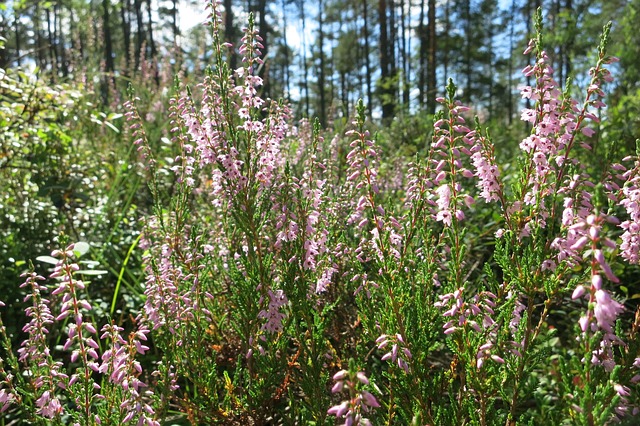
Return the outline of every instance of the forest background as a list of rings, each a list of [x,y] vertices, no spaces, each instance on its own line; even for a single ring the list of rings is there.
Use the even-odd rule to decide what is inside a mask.
[[[263,38],[265,64],[259,72],[264,81],[263,96],[292,102],[297,117],[319,117],[323,126],[337,117],[347,117],[353,112],[356,99],[363,98],[371,113],[386,123],[420,113],[434,114],[436,107],[435,99],[450,77],[457,82],[461,100],[484,118],[511,125],[519,110],[518,97],[519,71],[527,62],[521,53],[533,31],[531,16],[538,7],[542,7],[547,31],[546,44],[559,82],[563,85],[567,77],[583,75],[589,64],[602,22],[613,21],[611,53],[619,56],[622,63],[613,71],[618,75],[616,99],[631,93],[638,79],[638,40],[633,27],[637,5],[635,1],[560,0],[548,1],[497,0],[353,1],[257,1],[235,2],[224,1],[225,39],[237,44],[249,12],[254,13],[259,31]],[[0,59],[0,67],[35,67],[53,82],[82,78],[99,89],[104,105],[116,102],[105,87],[113,85],[120,89],[143,72],[159,87],[163,78],[178,70],[195,79],[203,73],[212,58],[210,33],[200,24],[206,20],[200,3],[176,0],[73,1],[69,0],[35,1],[6,1],[0,2],[0,33],[6,40]],[[236,53],[230,59],[232,68],[238,66]]]
[[[143,219],[181,193],[179,182],[167,176],[162,182],[163,193],[154,193],[133,141],[136,133],[127,125],[125,103],[134,93],[150,146],[164,170],[170,170],[177,155],[171,143],[170,99],[187,86],[197,87],[217,58],[210,29],[198,23],[206,18],[203,4],[177,0],[82,0],[20,1],[0,0],[0,291],[5,304],[1,315],[16,348],[25,337],[22,328],[26,289],[18,287],[20,276],[33,263],[37,269],[50,268],[57,261],[48,256],[64,238],[81,243],[81,275],[100,284],[89,289],[94,318],[109,318],[130,329],[144,302],[143,250],[139,246]],[[621,60],[609,66],[615,81],[605,84],[607,108],[596,127],[589,167],[594,175],[614,158],[635,154],[640,130],[640,0],[475,0],[251,1],[222,1],[224,40],[233,45],[226,59],[232,71],[242,66],[239,45],[251,11],[262,39],[264,62],[255,68],[263,82],[258,95],[290,103],[294,120],[317,120],[327,139],[350,128],[359,98],[365,103],[367,123],[386,158],[380,174],[391,177],[394,167],[428,151],[436,114],[442,107],[435,99],[443,95],[449,78],[457,84],[456,96],[491,130],[496,155],[506,175],[515,168],[518,144],[532,129],[520,116],[523,107],[531,107],[531,100],[522,99],[520,86],[536,84],[532,76],[521,78],[521,71],[531,60],[522,54],[535,32],[532,15],[540,7],[545,25],[545,49],[559,85],[577,96],[588,84],[589,69],[596,63],[602,24],[612,21],[608,52]],[[640,274],[633,265],[615,271],[624,281],[617,289],[630,317],[640,300]],[[497,231],[499,227],[486,212],[487,236]],[[493,249],[485,245],[474,255],[480,259]]]

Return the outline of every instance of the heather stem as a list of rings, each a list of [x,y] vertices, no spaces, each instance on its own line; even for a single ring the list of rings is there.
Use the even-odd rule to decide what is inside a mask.
[[[85,345],[85,338],[83,335],[82,318],[82,314],[80,313],[76,290],[75,281],[73,276],[71,267],[66,263],[67,259],[67,253],[65,250],[61,261],[64,269],[68,286],[68,292],[71,297],[73,306],[73,316],[76,321],[77,339],[80,349],[80,354],[82,362],[82,367],[84,371],[83,380],[84,384],[83,389],[83,397],[84,421],[86,425],[90,425],[91,413],[91,400],[93,388],[91,384],[92,371],[89,367],[89,360],[87,354],[87,349]]]
[[[533,297],[528,297],[527,314],[527,324],[526,324],[524,340],[522,350],[522,356],[518,358],[517,370],[515,375],[513,392],[509,414],[505,426],[511,426],[515,424],[517,404],[519,396],[520,384],[525,365],[525,358],[530,345],[533,340],[531,336],[532,330],[532,316],[535,306]]]

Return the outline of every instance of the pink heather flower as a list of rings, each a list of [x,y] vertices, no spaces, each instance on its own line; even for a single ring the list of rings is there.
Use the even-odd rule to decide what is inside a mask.
[[[597,290],[595,293],[595,298],[596,302],[594,312],[599,328],[610,333],[614,333],[612,327],[619,313],[623,312],[623,305],[614,300],[610,297],[609,293],[604,290]]]
[[[624,231],[621,237],[622,241],[620,245],[621,252],[621,256],[629,262],[635,264],[640,263],[640,176],[638,173],[638,166],[629,171],[625,172],[626,177],[626,181],[621,191],[621,199],[618,204],[624,207],[629,217],[630,218],[619,225]]]
[[[591,128],[587,127],[583,127],[582,129],[581,127],[581,131],[584,135],[588,137],[592,137],[595,133],[595,132],[596,131]]]
[[[364,127],[364,106],[360,103],[358,107],[358,113],[352,122],[353,128],[344,134],[353,139],[349,145],[351,149],[346,158],[348,163],[347,178],[354,202],[357,198],[346,224],[357,224],[360,229],[364,229],[367,224],[372,223],[377,227],[381,228],[382,220],[378,222],[378,215],[383,216],[377,210],[374,197],[380,192],[377,169],[378,157],[377,147],[369,132]],[[369,241],[366,237],[362,239],[361,245],[367,245]]]
[[[526,309],[526,305],[523,304],[518,296],[513,291],[509,291],[507,298],[512,299],[515,297],[514,309],[512,313],[512,317],[509,324],[509,328],[511,332],[514,337],[516,335],[522,319],[522,314]]]
[[[277,333],[283,331],[283,321],[286,317],[285,313],[280,312],[280,308],[288,303],[288,299],[282,290],[277,290],[274,292],[269,288],[268,293],[269,301],[267,310],[263,310],[259,312],[258,317],[262,319],[267,319],[267,321],[261,328],[271,333]]]
[[[622,343],[619,338],[611,333],[605,333],[598,346],[592,352],[591,364],[598,366],[602,366],[606,372],[612,372],[616,365],[613,350],[613,345]],[[594,329],[596,324],[591,324]]]
[[[533,128],[531,134],[521,142],[520,146],[522,150],[529,154],[533,171],[530,175],[525,202],[534,206],[542,203],[550,191],[550,183],[565,170],[560,168],[566,161],[575,162],[567,156],[575,141],[577,127],[582,123],[583,132],[589,133],[590,129],[584,127],[584,119],[592,116],[587,110],[586,104],[582,109],[578,109],[576,101],[564,99],[558,84],[553,78],[553,69],[548,65],[549,60],[548,55],[543,51],[538,53],[537,62],[532,66],[528,66],[524,71],[525,75],[536,75],[536,87],[526,87],[522,89],[523,97],[537,101],[536,109],[525,109],[522,114],[522,119],[533,124]],[[546,213],[546,208],[542,204],[538,214]],[[545,226],[544,221],[539,221],[541,226]],[[563,223],[566,223],[566,217],[563,217]]]
[[[28,336],[18,351],[19,359],[28,368],[46,369],[47,374],[37,378],[33,383],[36,390],[38,413],[49,418],[53,418],[62,412],[62,407],[55,393],[57,388],[65,388],[70,379],[63,372],[62,362],[55,362],[52,358],[47,340],[48,325],[53,323],[54,319],[49,308],[49,301],[40,294],[48,289],[38,284],[45,278],[33,273],[26,273],[21,276],[27,278],[21,287],[30,287],[31,293],[25,297],[25,301],[31,300],[32,305],[26,309],[26,313],[32,319],[22,329]]]
[[[201,86],[203,93],[201,104],[195,109],[193,99],[179,100],[176,109],[176,122],[182,123],[185,130],[185,140],[181,142],[184,152],[181,157],[186,160],[177,165],[176,170],[185,174],[191,180],[190,174],[197,165],[211,174],[205,177],[212,202],[216,205],[232,203],[238,194],[246,190],[255,183],[261,193],[272,188],[276,182],[277,173],[284,164],[285,158],[280,151],[281,143],[290,131],[289,123],[290,109],[275,102],[267,102],[259,96],[258,91],[263,82],[259,76],[255,75],[261,63],[260,37],[251,24],[245,31],[239,51],[242,55],[243,66],[235,71],[225,82],[214,77],[209,75]],[[218,38],[221,22],[214,25],[214,32]],[[220,87],[226,87],[229,91],[223,91]],[[252,146],[243,147],[247,143]]]
[[[47,354],[42,351],[47,345],[48,325],[53,323],[54,319],[49,308],[49,301],[41,296],[41,292],[46,291],[46,287],[39,285],[38,282],[44,280],[45,278],[34,273],[25,273],[20,277],[26,277],[26,281],[20,286],[21,288],[30,287],[32,292],[24,298],[25,302],[32,300],[32,306],[26,308],[26,313],[31,319],[29,323],[24,326],[22,330],[27,334],[28,338],[22,344],[22,348],[18,349],[19,360],[25,362],[30,360],[38,364],[42,363]]]
[[[592,288],[596,290],[596,291],[601,289],[602,287],[603,281],[601,276],[597,274],[595,275],[593,275],[591,280],[592,286]]]
[[[523,109],[521,116],[521,120],[529,122],[531,123],[535,123],[536,118],[536,114],[535,110],[529,109]]]
[[[534,39],[530,39],[526,48],[523,53],[524,55],[528,55],[529,54],[535,49],[536,45],[536,40]]]
[[[500,364],[504,364],[505,362],[503,358],[497,355],[491,353],[491,349],[493,346],[493,342],[487,342],[479,347],[478,351],[476,355],[476,368],[480,370],[483,366],[485,361],[489,359],[495,362]]]
[[[389,361],[393,364],[395,364],[406,373],[409,373],[409,365],[407,361],[411,359],[412,355],[404,340],[399,333],[394,336],[382,335],[376,340],[378,349],[387,348],[391,342],[391,350],[382,356],[381,360],[385,361]]]
[[[464,205],[468,207],[474,203],[473,197],[465,192],[461,183],[464,179],[482,175],[482,185],[491,185],[489,175],[498,169],[492,170],[490,165],[486,167],[484,160],[488,155],[481,154],[484,158],[476,158],[476,169],[479,167],[487,172],[480,171],[479,175],[470,169],[469,161],[482,143],[481,139],[475,130],[470,130],[462,116],[469,108],[452,98],[439,98],[439,102],[443,104],[444,110],[434,123],[434,131],[426,165],[412,165],[409,171],[408,187],[406,188],[408,205],[412,208],[420,204],[419,210],[424,205],[435,220],[447,227],[452,225],[454,219],[460,221],[465,218]],[[455,91],[455,87],[451,82],[447,89],[450,97]]]
[[[169,332],[174,333],[176,329],[180,328],[181,324],[193,317],[193,302],[188,291],[181,291],[179,286],[193,284],[193,277],[186,274],[175,258],[177,250],[184,257],[183,261],[187,264],[195,262],[200,253],[194,253],[189,244],[190,237],[188,228],[185,229],[182,237],[178,239],[171,235],[162,235],[158,229],[159,224],[157,218],[152,218],[147,224],[147,232],[158,239],[150,251],[149,256],[154,258],[154,262],[149,262],[147,257],[147,276],[145,292],[146,298],[144,309],[145,319],[154,330],[164,326]]]
[[[330,266],[324,270],[319,278],[317,279],[315,292],[319,294],[324,292],[329,286],[331,284],[333,275],[339,271],[335,266]]]
[[[477,185],[481,190],[480,196],[487,202],[495,200],[499,200],[500,186],[498,179],[499,177],[499,171],[494,159],[490,152],[486,152],[482,146],[479,146],[479,148],[471,157],[472,162],[476,170],[475,176],[477,176],[479,180]]]
[[[589,318],[586,316],[581,316],[581,318],[579,320],[579,326],[583,333],[586,332],[589,324]]]
[[[62,413],[62,406],[58,398],[51,395],[50,391],[45,391],[36,401],[37,413],[47,418],[52,419]]]
[[[339,417],[343,417],[349,410],[349,401],[344,401],[339,404],[330,408],[327,412],[329,414],[334,415],[339,418]],[[342,391],[342,384],[341,382],[339,387],[335,386],[332,389],[333,392],[336,389],[340,389],[337,391]]]
[[[10,391],[9,390],[0,388],[0,413],[4,412],[8,409],[10,405],[15,403],[16,402],[16,398],[14,394]]]
[[[138,113],[136,103],[141,99],[135,96],[134,98],[126,101],[123,105],[126,112],[124,114],[127,122],[131,122],[129,129],[134,140],[134,145],[136,145],[138,151],[148,167],[153,167],[156,163],[148,143],[146,133],[141,123],[144,122]]]
[[[135,358],[136,353],[144,354],[149,348],[140,342],[146,341],[149,330],[141,324],[136,332],[130,334],[128,343],[120,335],[123,329],[113,324],[107,324],[102,329],[101,339],[107,340],[108,348],[102,355],[102,363],[97,371],[107,376],[109,383],[123,390],[122,399],[119,403],[120,414],[124,416],[123,424],[132,419],[138,418],[140,424],[160,425],[148,416],[155,414],[152,408],[144,399],[152,394],[149,390],[142,392],[148,386],[138,379],[143,370],[140,364]]]
[[[363,372],[358,372],[354,374],[346,370],[341,370],[334,375],[332,379],[336,382],[332,388],[332,393],[341,393],[345,391],[349,391],[349,398],[335,405],[328,409],[327,413],[336,416],[336,418],[344,418],[346,425],[371,425],[371,422],[366,418],[363,415],[380,406],[374,395],[362,387],[369,385],[369,380]]]
[[[603,252],[599,248],[594,251],[594,258],[598,263],[608,279],[618,284],[619,279],[614,275],[609,265],[605,259]]]
[[[450,208],[451,189],[448,184],[444,184],[439,187],[436,191],[438,198],[436,202],[438,209],[436,220],[443,222],[447,226],[451,226],[452,222],[452,216]]]
[[[629,263],[636,264],[640,262],[640,224],[632,221],[625,221],[620,224],[620,226],[624,231],[621,237],[622,241],[620,245],[621,252],[621,256],[629,262]]]
[[[445,335],[451,334],[457,330],[463,328],[469,328],[479,333],[484,331],[493,332],[496,324],[492,317],[494,314],[495,301],[496,297],[493,293],[487,291],[474,295],[472,302],[466,302],[463,297],[463,293],[464,289],[460,288],[452,293],[438,296],[440,300],[433,305],[443,309],[450,308],[442,314],[443,316],[453,318],[443,325]]]
[[[584,287],[585,286],[580,285],[576,287],[576,288],[572,294],[571,298],[575,300],[576,299],[580,298],[584,295],[586,291]]]
[[[60,258],[50,277],[60,277],[58,286],[51,294],[62,294],[62,302],[59,316],[55,319],[59,321],[69,316],[74,319],[68,323],[67,339],[63,347],[65,351],[71,350],[71,362],[81,361],[81,365],[71,377],[69,382],[70,386],[77,381],[82,381],[84,387],[94,389],[97,385],[92,378],[92,372],[97,372],[99,368],[97,361],[99,357],[97,353],[98,345],[92,336],[96,334],[95,327],[89,322],[84,321],[83,311],[91,310],[90,304],[86,301],[78,298],[78,291],[86,288],[83,282],[75,279],[73,274],[80,268],[77,264],[72,262],[74,245],[70,245],[64,250],[55,250],[51,256]],[[91,402],[85,393],[82,397],[82,402],[78,396],[77,404],[88,410]]]

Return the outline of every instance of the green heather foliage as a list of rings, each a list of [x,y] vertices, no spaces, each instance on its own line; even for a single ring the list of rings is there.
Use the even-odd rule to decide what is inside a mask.
[[[640,314],[633,284],[640,258],[640,155],[614,145],[605,136],[627,133],[610,127],[604,101],[614,58],[605,53],[611,25],[606,25],[585,88],[559,88],[544,49],[541,13],[535,19],[537,34],[526,49],[531,64],[522,71],[533,83],[520,89],[529,106],[521,112],[529,133],[510,146],[515,158],[497,152],[491,134],[456,97],[456,87],[450,80],[435,116],[397,124],[374,138],[361,100],[352,122],[339,132],[323,130],[318,122],[293,122],[288,105],[260,97],[261,40],[251,16],[240,45],[240,69],[229,69],[219,6],[211,2],[209,28],[213,36],[213,64],[200,84],[190,89],[177,78],[165,115],[170,135],[159,136],[157,117],[141,112],[141,102],[132,89],[122,116],[94,113],[85,95],[68,87],[53,88],[3,70],[0,82],[6,88],[0,106],[2,145],[0,168],[4,182],[2,248],[13,258],[12,271],[22,271],[26,322],[21,334],[3,325],[24,306],[3,295],[0,364],[0,425],[13,421],[37,424],[170,424],[521,425],[529,424],[578,425],[633,424],[640,414]],[[38,259],[54,268],[44,278],[45,266],[14,261],[46,254],[51,243],[61,247]],[[125,131],[137,156],[117,144]],[[137,280],[135,259],[142,259],[145,279]],[[394,133],[403,136],[402,152],[395,152]],[[87,160],[88,144],[100,158]],[[15,234],[23,228],[36,236]],[[509,134],[500,134],[500,147]]]

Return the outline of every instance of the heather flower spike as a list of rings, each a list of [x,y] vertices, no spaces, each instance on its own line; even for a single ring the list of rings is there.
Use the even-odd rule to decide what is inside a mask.
[[[370,383],[364,372],[354,370],[355,363],[351,360],[349,370],[341,370],[333,375],[333,379],[335,383],[332,388],[332,394],[348,392],[348,398],[330,408],[327,413],[334,416],[338,419],[344,419],[344,425],[371,425],[370,420],[364,415],[381,406],[380,405],[373,394],[366,389]]]
[[[378,349],[389,349],[389,345],[391,349],[381,357],[381,360],[388,361],[393,364],[395,364],[407,374],[410,370],[409,366],[412,355],[409,349],[405,343],[402,335],[398,333],[394,336],[382,335],[376,341]]]
[[[47,288],[40,284],[45,278],[33,272],[21,274],[26,279],[21,288],[29,288],[30,293],[25,297],[25,301],[31,301],[32,305],[25,310],[31,321],[22,329],[29,337],[22,343],[22,347],[18,350],[19,360],[36,374],[40,375],[35,382],[36,413],[48,419],[59,419],[63,412],[63,407],[60,401],[59,390],[68,386],[69,378],[64,372],[62,363],[54,360],[50,353],[47,335],[51,326],[55,321],[49,307],[49,301],[43,297],[43,293],[47,292]]]

